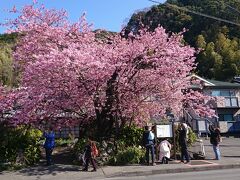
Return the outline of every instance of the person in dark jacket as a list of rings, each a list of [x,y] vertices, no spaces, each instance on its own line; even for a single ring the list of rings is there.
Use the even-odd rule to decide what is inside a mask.
[[[179,143],[181,154],[181,162],[185,163],[184,162],[184,158],[186,159],[186,163],[189,163],[190,161],[190,160],[187,148],[187,125],[186,125],[183,123],[180,124],[179,133]]]
[[[46,153],[46,155],[47,165],[51,165],[52,163],[52,153],[55,146],[55,134],[52,127],[50,127],[48,131],[49,132],[44,132],[44,137],[46,138],[45,141],[44,146]]]
[[[85,147],[85,165],[84,169],[81,170],[84,171],[88,171],[89,162],[91,162],[92,166],[93,166],[93,170],[91,171],[97,171],[97,169],[95,159],[93,152],[93,143],[96,143],[94,142],[89,139],[88,138],[88,142],[86,146]]]
[[[155,155],[154,157],[155,153],[154,149],[155,143],[155,138],[154,134],[151,130],[151,127],[149,126],[145,126],[145,130],[143,134],[142,141],[143,146],[146,148],[146,152],[145,156],[147,164],[150,165],[149,160],[149,152],[151,152],[151,155],[152,165],[155,165]]]
[[[216,160],[220,160],[220,152],[219,145],[221,136],[220,135],[220,130],[218,128],[214,128],[214,126],[212,125],[209,126],[210,138],[210,143],[212,144],[214,153],[215,153],[215,158]]]

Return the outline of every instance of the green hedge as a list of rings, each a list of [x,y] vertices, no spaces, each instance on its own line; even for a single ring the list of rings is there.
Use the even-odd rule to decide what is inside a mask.
[[[40,144],[39,142],[42,135],[41,131],[35,129],[23,127],[12,128],[1,125],[0,126],[0,163],[9,163],[13,165],[16,164],[27,165],[31,165],[39,161],[40,159],[41,154],[40,149]]]
[[[121,165],[134,164],[138,164],[144,162],[145,150],[139,147],[132,146],[134,147],[128,147],[124,150],[123,151],[119,151],[115,156],[110,157],[109,161],[108,162],[109,165]]]
[[[131,146],[138,146],[142,144],[142,140],[143,130],[144,132],[143,128],[139,128],[139,127],[132,125],[134,126],[127,126],[122,129],[119,134],[117,138],[116,138],[118,142],[122,142],[126,147]]]

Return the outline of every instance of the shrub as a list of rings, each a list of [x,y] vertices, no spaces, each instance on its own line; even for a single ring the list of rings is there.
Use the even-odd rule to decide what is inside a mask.
[[[83,153],[87,140],[83,138],[81,139],[77,139],[79,140],[75,143],[74,148],[74,152],[75,154],[82,153]]]
[[[71,146],[69,145],[73,144],[73,140],[69,138],[59,138],[55,140],[55,144],[58,148],[58,146],[62,147]]]
[[[120,132],[118,138],[117,136],[117,141],[123,145],[127,147],[134,146],[138,146],[142,144],[142,139],[143,131],[144,131],[143,129],[133,125],[134,126],[125,126]]]
[[[105,164],[111,161],[114,162],[111,164],[115,164],[115,162],[120,161],[119,159],[115,160],[114,160],[118,153],[119,154],[123,153],[127,148],[129,151],[129,157],[131,153],[134,154],[139,154],[140,150],[135,148],[142,144],[141,143],[143,131],[143,129],[135,126],[125,126],[124,128],[119,131],[118,135],[113,138],[108,138],[98,139],[100,140],[97,144],[98,149],[100,153],[99,157],[97,157],[98,163],[101,164]],[[74,154],[76,155],[80,162],[81,162],[81,156],[83,152],[84,148],[86,144],[86,139],[79,139],[77,143],[75,144],[74,149]],[[133,159],[133,162],[138,163],[139,163],[140,159]],[[140,157],[138,155],[136,158]],[[128,162],[128,160],[125,161]]]
[[[119,151],[115,156],[110,157],[110,158],[108,162],[109,165],[121,165],[134,164],[138,164],[142,162],[143,162],[144,158],[145,152],[142,148],[133,146],[134,147],[128,147],[124,150],[123,151]]]
[[[12,128],[1,125],[0,128],[1,135],[0,136],[0,162],[3,163],[10,163],[13,165],[17,163],[20,164],[31,165],[39,161],[40,159],[41,152],[40,151],[40,146],[39,142],[42,135],[41,131],[31,128],[22,127]]]
[[[31,165],[39,161],[41,156],[40,145],[40,139],[42,136],[42,132],[39,130],[31,128],[32,129],[27,129],[25,135],[23,135],[26,141],[26,144],[24,150],[24,155],[26,163],[26,164]]]
[[[192,146],[194,142],[195,143],[197,140],[197,136],[193,131],[192,129],[189,129],[188,138],[188,142],[187,140],[188,146]]]

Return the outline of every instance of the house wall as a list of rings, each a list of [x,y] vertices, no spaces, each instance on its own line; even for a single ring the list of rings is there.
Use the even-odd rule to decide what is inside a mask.
[[[238,107],[240,103],[239,104],[240,98],[240,90],[236,89],[206,89],[204,90],[203,91],[203,92],[205,95],[212,96],[212,91],[215,90],[220,90],[220,91],[222,90],[233,91],[235,92],[235,96],[233,97],[236,97],[238,102]],[[215,103],[210,103],[212,104],[214,108],[224,108],[226,107],[225,102],[225,97],[223,96],[214,96],[216,99]],[[227,108],[229,108],[228,106]]]
[[[238,107],[227,107],[225,103],[225,97],[223,96],[215,96],[216,100],[217,101],[213,101],[213,99],[210,103],[216,110],[218,115],[223,115],[232,114],[234,120],[232,121],[219,121],[219,125],[222,133],[233,133],[240,132],[240,107],[239,109],[240,103],[240,89],[219,89],[215,88],[217,89],[207,89],[203,90],[204,94],[211,96],[212,94],[212,90],[231,90],[235,92],[235,96],[237,99],[238,103]]]
[[[236,97],[238,97],[239,100],[240,98],[240,90],[239,89],[235,89]]]

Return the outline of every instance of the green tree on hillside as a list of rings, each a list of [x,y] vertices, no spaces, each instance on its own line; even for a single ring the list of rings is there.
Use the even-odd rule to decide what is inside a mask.
[[[16,70],[17,69],[14,69],[12,57],[12,50],[15,44],[17,37],[17,35],[13,33],[14,34],[6,34],[0,35],[0,84],[2,84],[8,86],[17,86],[18,82],[17,81],[18,74]]]
[[[11,86],[13,81],[13,68],[11,54],[11,49],[8,45],[4,44],[6,45],[0,45],[0,82],[1,84]]]
[[[127,31],[133,30],[136,32],[142,25],[149,26],[151,31],[160,25],[170,32],[179,32],[186,28],[187,30],[184,34],[184,41],[190,45],[201,49],[200,53],[197,56],[198,65],[196,71],[200,75],[206,78],[221,80],[230,80],[235,76],[240,74],[239,44],[240,32],[240,27],[235,25],[191,13],[175,7],[186,8],[193,11],[228,20],[236,23],[240,23],[240,14],[230,8],[233,7],[237,10],[240,10],[240,1],[234,0],[190,0],[167,0],[165,4],[157,5],[153,6],[149,11],[145,12],[144,11],[134,14],[130,20],[126,28]]]

